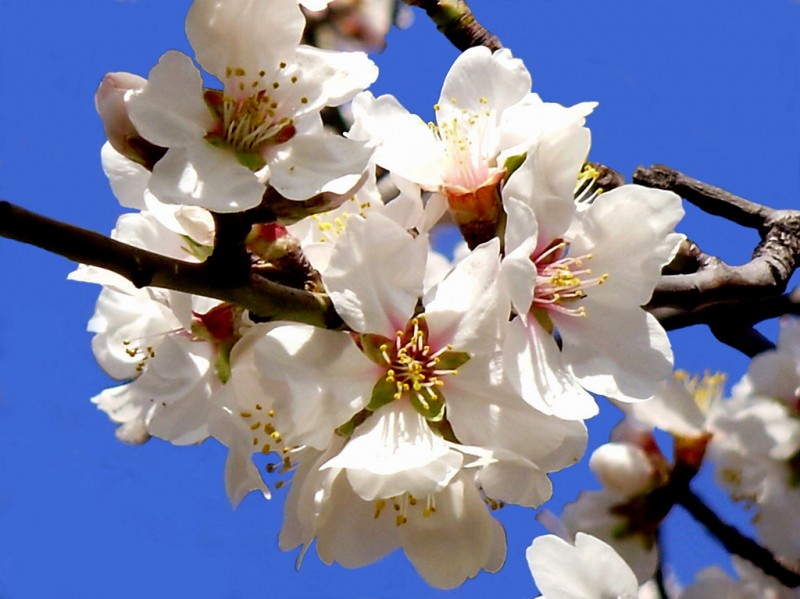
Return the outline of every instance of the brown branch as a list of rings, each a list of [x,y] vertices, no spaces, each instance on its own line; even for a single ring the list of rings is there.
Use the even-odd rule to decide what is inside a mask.
[[[724,546],[726,550],[747,560],[784,585],[790,588],[800,587],[800,573],[780,563],[770,551],[744,535],[734,527],[726,523],[697,496],[687,487],[678,497],[677,504],[681,505],[694,519],[700,523]]]
[[[123,243],[97,233],[36,214],[6,201],[0,201],[0,236],[36,246],[74,261],[113,271],[129,280],[137,287],[154,286],[210,297],[234,303],[247,309],[262,320],[288,320],[328,328],[339,328],[343,323],[326,295],[283,286],[253,273],[237,284],[221,284],[216,277],[219,269],[206,263],[192,263],[174,259]]]
[[[657,164],[647,168],[641,166],[637,168],[632,177],[633,182],[648,187],[673,191],[702,210],[710,214],[722,217],[746,227],[759,229],[771,215],[775,211],[735,195],[722,189],[702,182],[687,176],[680,172],[664,165]]]
[[[639,167],[633,175],[634,182],[646,186],[673,191],[710,214],[720,216],[738,224],[758,230],[761,240],[748,264],[732,266],[715,257],[705,254],[695,245],[688,242],[681,248],[676,259],[667,267],[646,308],[656,315],[665,327],[671,329],[703,323],[708,325],[717,339],[752,356],[771,347],[771,343],[751,328],[756,322],[781,314],[777,309],[796,310],[782,295],[792,274],[800,265],[800,210],[774,210],[699,181],[663,165],[655,165],[650,168]]]
[[[503,47],[499,39],[480,24],[474,16],[466,2],[462,0],[403,0],[406,4],[422,8],[436,25],[438,30],[443,33],[452,44],[461,51],[477,46],[484,46],[494,51]]]

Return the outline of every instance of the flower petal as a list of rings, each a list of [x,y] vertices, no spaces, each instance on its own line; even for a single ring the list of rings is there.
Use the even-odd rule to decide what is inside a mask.
[[[158,63],[150,72],[147,84],[142,90],[127,92],[126,101],[131,119],[142,136],[152,143],[165,147],[184,146],[202,139],[214,125],[214,120],[203,98],[203,84],[201,75],[189,57],[177,51],[169,51],[160,58]]]

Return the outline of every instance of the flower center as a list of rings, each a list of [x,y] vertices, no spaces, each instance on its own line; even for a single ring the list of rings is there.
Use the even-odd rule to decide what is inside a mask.
[[[537,276],[534,289],[534,296],[531,308],[573,316],[586,317],[586,307],[573,305],[586,296],[586,289],[604,283],[608,277],[607,273],[593,278],[591,269],[583,267],[585,263],[592,258],[591,254],[575,257],[566,256],[569,244],[562,240],[547,248],[539,257],[532,259],[537,268]]]
[[[284,143],[293,137],[296,132],[292,117],[298,104],[307,104],[309,99],[297,92],[298,74],[287,67],[287,63],[281,62],[271,81],[263,69],[254,76],[248,76],[246,69],[239,67],[227,67],[226,72],[225,91],[209,90],[205,91],[205,101],[217,117],[218,124],[216,129],[208,133],[207,138],[210,143],[233,148],[244,165],[256,170],[264,166],[262,154],[266,148]]]
[[[376,383],[367,409],[373,411],[391,402],[406,397],[420,414],[430,421],[437,422],[443,420],[445,401],[442,389],[445,384],[443,377],[458,374],[458,368],[469,360],[469,353],[453,351],[449,344],[434,350],[429,343],[427,324],[423,315],[410,319],[404,330],[397,331],[394,341],[378,335],[362,335],[358,342],[362,350],[370,359],[386,369],[384,377]]]
[[[494,144],[490,144],[493,127],[492,111],[488,109],[479,112],[456,108],[457,100],[453,98],[448,101],[453,105],[448,111],[448,116],[438,120],[438,125],[430,124],[431,128],[443,143],[447,164],[443,179],[446,188],[454,188],[459,191],[473,190],[483,185],[498,171],[503,171],[491,165],[495,161]],[[437,103],[434,107],[438,116],[441,115],[441,106]],[[480,103],[488,106],[488,99],[481,97]]]

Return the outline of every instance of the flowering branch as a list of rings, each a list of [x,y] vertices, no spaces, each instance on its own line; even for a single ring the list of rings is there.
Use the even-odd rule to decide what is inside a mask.
[[[800,587],[800,573],[780,563],[770,551],[744,535],[732,526],[726,523],[697,496],[687,487],[677,496],[677,503],[685,509],[713,535],[728,551],[749,561],[790,589]]]
[[[436,26],[458,49],[463,51],[471,47],[484,46],[494,51],[503,47],[498,37],[490,32],[478,22],[468,5],[462,0],[403,0],[406,4],[424,9]]]
[[[228,277],[221,277],[222,268],[215,265],[213,261],[202,263],[192,263],[174,259],[120,242],[91,231],[36,214],[6,201],[0,201],[0,236],[36,246],[74,261],[106,269],[121,275],[138,287],[152,286],[182,291],[235,303],[249,310],[263,320],[289,320],[327,328],[341,327],[341,321],[327,296],[278,284],[256,274],[249,274],[246,278],[234,282]]]

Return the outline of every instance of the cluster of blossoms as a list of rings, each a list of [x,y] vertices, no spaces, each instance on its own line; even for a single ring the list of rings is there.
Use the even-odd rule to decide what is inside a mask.
[[[138,444],[153,436],[184,446],[215,438],[229,449],[224,482],[234,505],[254,489],[269,497],[268,474],[291,474],[280,546],[306,550],[313,542],[322,561],[358,568],[400,547],[421,575],[436,587],[452,588],[482,571],[498,571],[506,555],[505,531],[491,513],[506,503],[537,508],[553,493],[548,474],[577,463],[587,446],[585,420],[598,413],[593,393],[627,403],[641,427],[629,426],[592,461],[607,490],[594,495],[591,512],[610,521],[594,528],[585,520],[573,529],[619,539],[608,507],[665,485],[673,471],[646,429],[659,401],[643,404],[672,373],[672,354],[666,332],[643,306],[684,237],[673,231],[683,212],[676,194],[629,185],[603,191],[587,158],[591,136],[584,123],[594,103],[566,107],[540,100],[523,63],[507,50],[469,49],[455,61],[443,84],[433,124],[406,111],[395,98],[363,91],[377,78],[377,68],[363,52],[324,50],[301,43],[311,19],[322,10],[370,22],[359,9],[385,11],[391,3],[266,0],[194,0],[185,25],[198,65],[222,82],[223,89],[209,89],[191,57],[168,51],[145,79],[128,73],[108,74],[97,93],[97,105],[109,138],[101,157],[120,204],[137,211],[120,217],[113,238],[182,261],[198,263],[245,257],[247,276],[328,297],[343,324],[329,329],[292,319],[266,321],[245,306],[177,291],[137,287],[120,276],[82,266],[71,277],[104,285],[90,327],[98,363],[121,384],[101,392],[93,401],[117,423],[119,439]],[[723,476],[740,496],[764,506],[787,501],[783,463],[797,464],[799,432],[764,428],[764,459],[738,457],[741,411],[731,403],[680,434],[694,440],[680,458],[704,452],[711,431],[727,431],[715,451],[731,460]],[[766,357],[737,394],[758,414],[797,412],[796,382],[765,390],[759,372],[777,368]],[[433,250],[429,232],[444,221],[457,224],[466,243],[453,262]],[[573,547],[557,539],[540,541],[541,552],[606,552],[606,543],[579,533]],[[324,126],[322,111],[351,102],[353,124],[344,135]],[[636,572],[643,581],[656,566],[652,553],[637,551],[649,561]],[[637,577],[624,573],[614,594],[624,597]],[[760,392],[787,402],[762,408],[752,397]],[[624,537],[633,548],[646,530],[630,527]],[[268,456],[267,473],[259,470],[259,454]],[[634,551],[620,552],[635,566]]]

